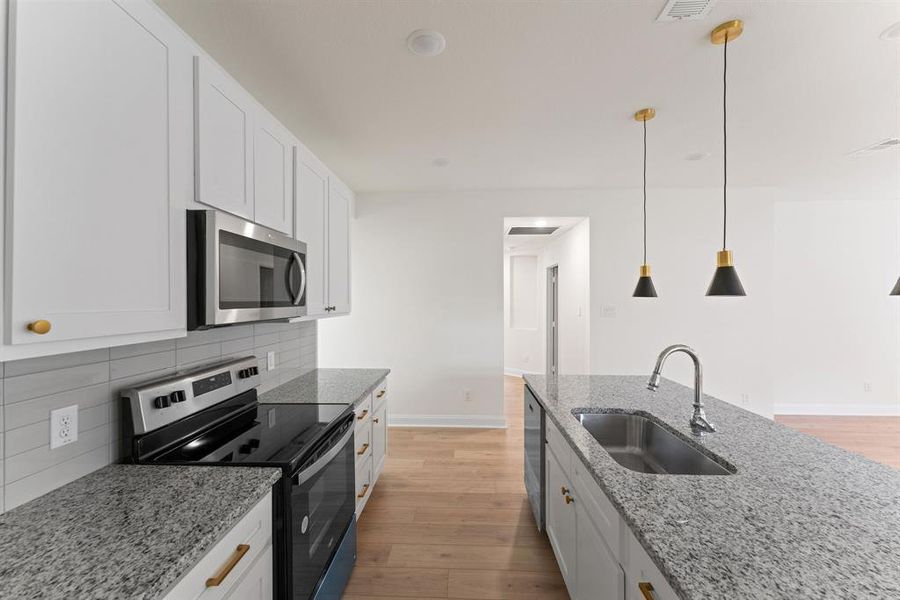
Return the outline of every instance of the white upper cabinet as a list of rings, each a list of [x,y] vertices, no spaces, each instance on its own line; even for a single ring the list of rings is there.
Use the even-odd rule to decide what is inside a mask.
[[[350,313],[350,233],[349,229],[352,198],[352,192],[332,175],[329,180],[328,227],[328,300],[331,312],[338,314]]]
[[[185,329],[185,235],[183,190],[190,192],[191,49],[183,35],[150,2],[96,0],[89,2],[12,2],[9,6],[10,51],[8,58],[6,277],[8,296],[7,344],[24,344]]]
[[[294,221],[294,151],[297,141],[280,123],[266,113],[260,112],[255,115],[253,142],[254,213],[256,222],[289,235],[293,235]]]
[[[298,145],[296,167],[296,238],[307,244],[307,316],[321,316],[327,314],[327,253],[328,169],[304,147]]]
[[[206,57],[198,56],[195,60],[195,82],[196,104],[195,127],[196,201],[248,219],[254,220],[253,155],[255,101],[244,89]]]

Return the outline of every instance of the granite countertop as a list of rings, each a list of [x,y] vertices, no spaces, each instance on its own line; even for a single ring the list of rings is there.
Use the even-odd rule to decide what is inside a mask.
[[[362,400],[390,373],[390,369],[317,369],[293,379],[260,395],[258,399],[260,403],[341,404],[355,405]]]
[[[268,492],[282,473],[273,468],[111,465],[0,515],[0,598],[55,600],[149,600],[161,597]]]
[[[706,412],[719,431],[699,439],[691,435],[689,424],[694,390],[665,379],[656,393],[646,390],[647,377],[578,375],[551,377],[527,375],[526,382],[599,485],[603,489],[674,590],[685,600],[727,598],[731,600],[900,598],[900,472],[788,428],[723,401],[705,396]],[[618,410],[647,412],[667,426],[736,468],[736,474],[724,476],[657,475],[637,473],[620,466],[571,414],[575,412],[614,412]]]

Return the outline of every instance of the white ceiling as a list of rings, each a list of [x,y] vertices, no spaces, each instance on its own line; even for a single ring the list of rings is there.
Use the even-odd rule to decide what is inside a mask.
[[[649,124],[649,183],[653,186],[719,185],[721,178],[721,47],[708,43],[708,31],[724,19],[743,18],[746,33],[729,48],[730,181],[737,185],[809,186],[825,190],[854,190],[875,184],[900,185],[900,149],[862,158],[848,158],[846,153],[891,136],[900,136],[900,41],[881,41],[878,34],[900,19],[900,0],[862,1],[721,0],[705,20],[659,24],[655,19],[666,0],[547,1],[332,0],[156,0],[195,39],[357,191],[516,188],[632,187],[640,184],[641,126],[630,118],[634,110],[650,104],[659,112]],[[411,56],[404,43],[408,33],[421,27],[439,30],[447,37],[447,50],[437,58]],[[685,160],[692,153],[711,153],[704,161]],[[436,157],[450,161],[445,167],[434,166]]]

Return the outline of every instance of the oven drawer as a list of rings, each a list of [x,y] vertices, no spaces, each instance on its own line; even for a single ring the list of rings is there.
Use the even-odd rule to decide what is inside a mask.
[[[221,600],[229,596],[257,560],[267,552],[271,552],[272,540],[272,493],[270,492],[239,521],[172,589],[163,600]]]
[[[356,424],[357,432],[363,425],[369,425],[373,406],[372,405],[372,394],[369,394],[355,409],[354,411],[356,415]]]
[[[385,379],[380,382],[372,393],[373,403],[373,410],[376,412],[382,407],[387,400],[387,380]]]
[[[371,494],[372,488],[372,461],[371,455],[364,460],[362,464],[357,467],[356,474],[356,493],[357,517],[361,512],[363,507]]]
[[[368,420],[365,425],[357,427],[354,434],[355,442],[355,460],[358,469],[364,462],[372,456],[372,428],[369,424],[372,422]]]

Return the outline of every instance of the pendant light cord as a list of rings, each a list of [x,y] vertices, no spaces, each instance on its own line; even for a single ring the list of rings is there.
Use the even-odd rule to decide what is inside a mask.
[[[647,124],[645,119],[643,122],[643,264],[647,265],[647,130]]]
[[[726,33],[723,53],[724,57],[723,66],[723,250],[727,250],[727,62],[728,34]]]

